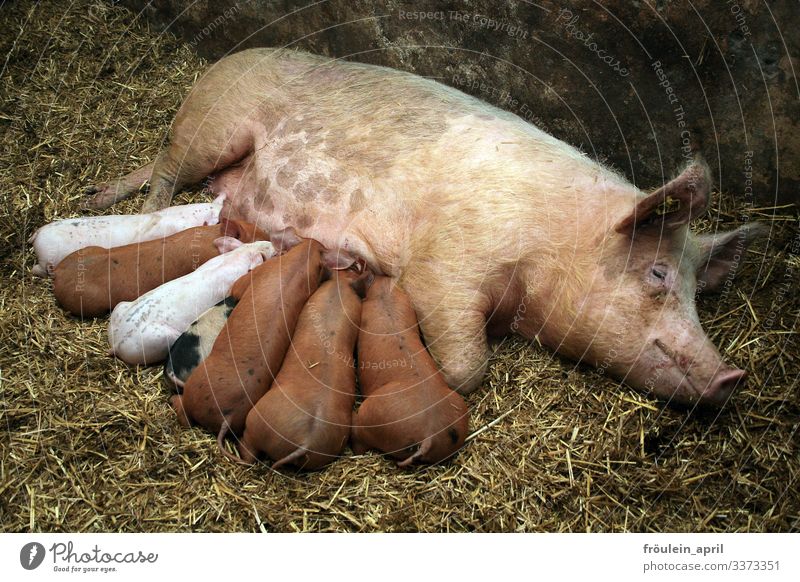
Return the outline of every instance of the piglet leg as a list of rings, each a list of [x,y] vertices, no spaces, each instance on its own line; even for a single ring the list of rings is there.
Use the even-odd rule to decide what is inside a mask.
[[[178,421],[183,427],[188,428],[191,426],[191,422],[187,415],[183,406],[182,395],[175,395],[169,400],[172,406],[176,412]]]

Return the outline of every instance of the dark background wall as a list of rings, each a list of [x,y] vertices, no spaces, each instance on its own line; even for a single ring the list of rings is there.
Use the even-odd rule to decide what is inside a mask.
[[[800,201],[800,94],[797,81],[800,14],[794,1],[716,0],[627,0],[599,2],[452,0],[425,3],[399,0],[311,1],[222,0],[186,2],[175,0],[122,0],[124,4],[160,30],[168,30],[187,40],[202,56],[214,60],[230,52],[254,46],[289,46],[325,55],[389,66],[431,77],[515,113],[599,159],[613,164],[644,190],[662,183],[695,151],[701,151],[713,169],[719,190],[734,195],[740,208],[774,205]]]

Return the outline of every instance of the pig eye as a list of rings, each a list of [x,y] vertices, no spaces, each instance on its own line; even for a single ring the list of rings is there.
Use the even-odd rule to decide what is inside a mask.
[[[669,273],[668,268],[663,265],[654,265],[650,271],[651,283],[659,288],[664,287],[668,284],[667,282]]]

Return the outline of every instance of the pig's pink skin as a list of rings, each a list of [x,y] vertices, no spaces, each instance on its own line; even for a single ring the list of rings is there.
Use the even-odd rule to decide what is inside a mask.
[[[32,244],[37,257],[37,263],[33,269],[34,275],[44,276],[50,275],[63,258],[80,249],[92,246],[111,248],[139,242],[144,242],[166,237],[195,226],[214,225],[219,222],[219,216],[224,196],[220,194],[214,202],[176,206],[149,214],[92,216],[57,220],[41,227],[32,234],[28,242]]]
[[[110,352],[127,363],[149,365],[162,361],[168,356],[169,348],[182,333],[204,312],[229,295],[230,290],[236,280],[274,255],[274,248],[270,242],[260,241],[247,244],[239,244],[236,248],[213,258],[199,267],[194,272],[168,282],[148,292],[132,302],[121,302],[114,308],[109,319],[108,332]],[[227,243],[230,237],[218,238],[220,247]]]
[[[315,238],[329,248],[342,248],[364,257],[373,270],[399,279],[414,304],[429,349],[451,386],[466,394],[481,384],[488,358],[487,332],[534,337],[571,358],[586,360],[635,387],[668,399],[721,404],[745,374],[726,365],[699,325],[693,299],[698,276],[709,290],[727,278],[736,245],[740,251],[759,229],[749,227],[730,239],[697,237],[688,231],[687,223],[704,210],[710,183],[704,164],[691,165],[674,184],[647,196],[619,175],[521,119],[439,83],[394,70],[289,51],[254,49],[232,55],[212,66],[183,103],[173,123],[171,145],[156,158],[146,210],[168,205],[173,191],[213,174],[212,189],[228,192],[222,215],[254,222],[267,232],[293,226],[301,236]],[[692,211],[659,216],[655,208],[668,194]],[[654,283],[653,266],[663,264],[664,279]]]

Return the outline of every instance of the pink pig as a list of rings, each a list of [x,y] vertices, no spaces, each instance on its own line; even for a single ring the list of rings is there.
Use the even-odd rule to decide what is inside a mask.
[[[315,238],[330,248],[344,248],[365,258],[372,269],[398,279],[415,308],[429,350],[450,386],[466,394],[481,384],[490,354],[486,335],[514,332],[533,338],[570,357],[597,365],[634,387],[673,401],[724,404],[747,373],[725,363],[699,324],[694,299],[695,290],[711,291],[729,283],[747,246],[764,229],[750,224],[732,232],[694,236],[688,223],[706,211],[711,183],[707,167],[698,160],[648,195],[610,169],[515,116],[437,82],[395,70],[285,50],[253,49],[230,55],[211,67],[186,98],[173,123],[171,143],[141,173],[151,173],[151,189],[143,209],[154,210],[168,205],[175,191],[212,175],[212,188],[229,192],[223,213],[271,231],[293,226],[301,236]],[[135,191],[128,176],[98,192],[92,202],[99,208]]]
[[[108,334],[111,353],[128,363],[149,365],[166,359],[171,345],[201,314],[228,296],[235,281],[276,254],[272,243],[265,241],[243,244],[239,239],[223,237],[215,241],[222,254],[209,260],[191,273],[163,284],[133,301],[118,303],[112,312],[109,321]]]
[[[93,246],[108,248],[149,241],[169,236],[192,227],[216,225],[219,221],[219,216],[225,195],[220,195],[211,203],[203,203],[184,205],[167,208],[153,213],[134,215],[110,215],[83,217],[57,220],[37,229],[29,239],[37,256],[37,263],[33,268],[33,275],[44,277],[52,274],[54,269],[62,259],[80,249]]]

